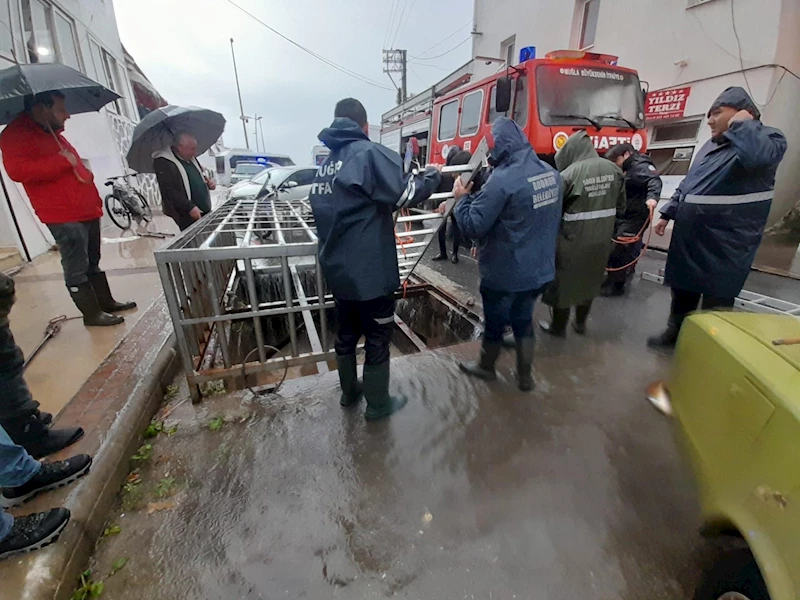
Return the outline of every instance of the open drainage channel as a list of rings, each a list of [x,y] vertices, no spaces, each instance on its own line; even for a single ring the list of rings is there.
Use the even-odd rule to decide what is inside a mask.
[[[214,359],[207,357],[204,380],[219,378],[225,379],[227,389],[266,388],[282,380],[306,376],[335,369],[335,361],[329,356],[319,356],[317,361],[286,367],[282,357],[292,357],[292,343],[298,356],[312,356],[321,352],[331,354],[338,325],[335,308],[327,308],[323,318],[320,311],[303,311],[292,318],[286,314],[259,317],[257,321],[250,319],[235,321],[227,329],[229,363],[236,366],[225,369],[217,344],[210,344]],[[390,349],[392,358],[477,340],[484,329],[479,316],[449,294],[415,276],[405,292],[397,292],[394,329]],[[254,281],[258,297],[272,303],[286,303],[286,292],[282,273],[275,270],[254,270]],[[292,267],[291,297],[311,303],[317,301],[317,280],[314,268]],[[228,295],[226,311],[248,310],[247,280],[237,277]],[[257,326],[261,327],[266,363],[273,363],[273,368],[267,371],[258,368],[259,340]],[[357,354],[360,364],[364,360],[363,339]]]

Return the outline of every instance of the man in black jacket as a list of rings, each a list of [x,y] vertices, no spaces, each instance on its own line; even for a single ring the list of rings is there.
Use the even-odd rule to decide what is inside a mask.
[[[452,211],[449,218],[451,231],[453,238],[453,244],[452,263],[456,265],[459,261],[459,251],[462,240],[462,235],[459,227],[455,219],[455,213]],[[472,157],[470,152],[461,150],[456,146],[449,151],[446,161],[446,166],[464,165],[468,164]],[[448,259],[446,244],[446,235],[447,223],[443,221],[438,232],[438,238],[440,253],[431,260],[435,261],[443,261]],[[455,176],[452,174],[443,174],[442,179],[435,193],[448,193],[452,191],[455,181]],[[442,210],[442,205],[446,204],[446,200],[439,205],[439,209]]]
[[[350,98],[337,102],[332,125],[321,132],[319,138],[332,152],[319,168],[308,196],[317,227],[319,260],[326,282],[334,297],[339,328],[335,345],[337,365],[342,393],[340,403],[344,407],[355,406],[364,394],[367,400],[366,420],[373,421],[387,417],[404,406],[408,400],[389,395],[390,364],[389,344],[394,324],[394,294],[400,286],[393,212],[427,200],[442,178],[437,169],[429,168],[422,176],[404,175],[400,154],[369,140],[366,110],[358,100]],[[366,339],[363,390],[357,379],[355,351],[362,334]]]
[[[162,197],[162,207],[165,214],[173,219],[182,231],[186,229],[212,209],[209,190],[214,190],[216,186],[214,182],[206,178],[196,158],[197,142],[195,137],[187,133],[179,133],[175,138],[174,145],[154,155],[154,167]]]
[[[643,246],[641,236],[650,216],[650,210],[656,208],[661,195],[662,183],[655,166],[649,157],[636,151],[631,144],[625,143],[614,146],[604,156],[619,166],[625,174],[625,183],[627,202],[625,211],[621,218],[617,219],[615,226],[615,238],[633,240],[626,243],[616,243],[609,259],[608,268],[613,270],[609,272],[601,292],[603,296],[624,296],[626,284],[634,274],[635,266],[629,266],[641,253]]]

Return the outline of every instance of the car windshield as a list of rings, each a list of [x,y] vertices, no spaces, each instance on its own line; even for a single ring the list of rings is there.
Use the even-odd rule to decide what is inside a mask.
[[[280,167],[270,169],[267,174],[267,179],[264,181],[264,185],[275,187],[279,186],[290,174],[294,172],[294,169],[290,168],[278,168]]]
[[[268,168],[261,171],[254,177],[251,180],[252,183],[262,185],[269,179],[269,175],[272,168]]]
[[[264,168],[264,166],[259,164],[238,163],[235,169],[234,173],[239,174],[251,175],[255,175],[261,172]]]
[[[632,124],[639,128],[644,127],[641,89],[638,77],[631,73],[608,69],[576,67],[563,67],[556,65],[545,65],[538,67],[536,77],[540,120],[544,126],[587,125],[592,122],[605,126],[627,127]]]

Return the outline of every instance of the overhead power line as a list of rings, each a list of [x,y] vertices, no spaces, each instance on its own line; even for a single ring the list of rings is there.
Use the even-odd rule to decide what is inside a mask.
[[[388,48],[389,42],[393,28],[394,19],[396,6],[398,0],[392,0],[392,4],[390,8],[389,17],[383,43],[383,48],[386,49]]]
[[[449,50],[441,54],[434,56],[421,58],[419,57],[415,57],[416,60],[423,61],[429,61],[437,59],[447,55],[451,53],[459,48],[471,40],[472,36],[471,35],[457,45]]]
[[[345,74],[371,86],[389,91],[393,91],[392,89],[356,72],[349,69],[309,49],[281,33],[253,14],[232,0],[225,0],[230,4],[281,38],[327,65]]]
[[[430,51],[442,45],[443,43],[452,38],[465,28],[471,25],[472,21],[471,20],[463,25],[446,37],[441,40],[437,43],[423,51],[417,56],[410,57],[414,59],[418,59]]]

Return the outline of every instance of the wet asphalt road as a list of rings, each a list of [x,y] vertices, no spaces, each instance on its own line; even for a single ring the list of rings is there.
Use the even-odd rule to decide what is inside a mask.
[[[667,374],[669,357],[648,351],[643,344],[654,323],[666,315],[669,299],[666,289],[640,281],[626,299],[597,301],[587,338],[538,339],[535,364],[536,392],[522,395],[514,386],[512,354],[502,356],[497,384],[478,383],[459,374],[456,360],[476,354],[476,343],[394,359],[392,389],[411,397],[408,407],[387,422],[368,425],[362,420],[363,405],[352,412],[339,409],[336,372],[287,382],[278,397],[255,399],[247,392],[208,400],[196,407],[184,402],[170,417],[179,432],[157,438],[153,458],[142,470],[143,482],[133,494],[123,494],[124,507],[109,519],[122,525],[122,533],[100,543],[93,568],[102,577],[121,556],[131,559],[122,571],[106,579],[106,599],[121,600],[148,598],[183,599],[281,598],[546,599],[688,599],[713,548],[698,535],[699,515],[693,485],[673,442],[669,423],[642,399],[646,384]],[[219,432],[207,426],[216,415],[226,419]],[[175,482],[158,498],[157,485],[166,478]]]

